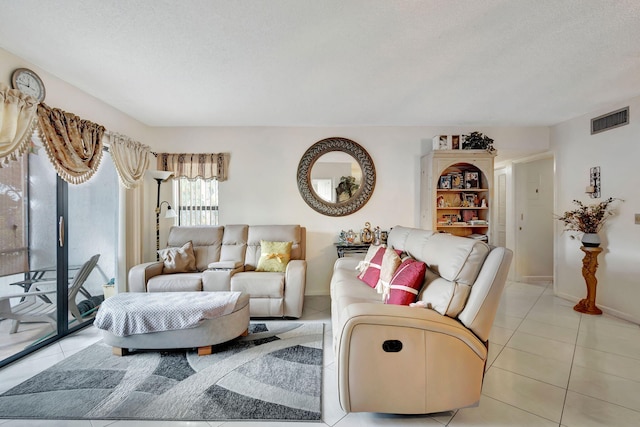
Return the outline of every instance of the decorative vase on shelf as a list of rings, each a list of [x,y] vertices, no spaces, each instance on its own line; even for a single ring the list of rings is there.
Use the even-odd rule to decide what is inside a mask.
[[[584,233],[581,240],[583,246],[588,247],[599,247],[601,242],[600,241],[599,235],[596,233]]]

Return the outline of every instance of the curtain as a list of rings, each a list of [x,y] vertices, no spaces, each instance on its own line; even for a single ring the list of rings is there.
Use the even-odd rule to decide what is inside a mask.
[[[178,154],[160,153],[158,156],[158,162],[157,166],[158,170],[174,172],[176,178],[183,177],[189,179],[194,179],[198,178],[205,179],[216,179],[223,182],[227,179],[229,158],[229,153],[223,153],[217,154],[213,153],[207,154],[202,153],[196,154]]]
[[[145,171],[148,169],[149,163],[150,148],[121,134],[114,133],[110,133],[107,137],[110,152],[112,157],[122,185],[127,189],[133,189],[137,187],[144,176]]]
[[[0,168],[22,155],[29,146],[31,140],[31,136],[37,123],[37,111],[38,101],[34,98],[24,94],[16,89],[9,89],[7,85],[0,83]]]
[[[97,170],[103,155],[102,145],[102,138],[105,130],[103,126],[81,119],[73,114],[55,108],[51,108],[41,102],[38,106],[38,120],[40,135],[49,158],[60,177],[70,184],[80,184],[90,179]]]

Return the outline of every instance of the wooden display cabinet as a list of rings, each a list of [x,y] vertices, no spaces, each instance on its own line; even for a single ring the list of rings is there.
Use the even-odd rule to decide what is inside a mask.
[[[462,236],[470,236],[490,241],[491,204],[493,197],[493,173],[495,152],[491,153],[484,150],[435,150],[422,157],[421,168],[421,227]]]

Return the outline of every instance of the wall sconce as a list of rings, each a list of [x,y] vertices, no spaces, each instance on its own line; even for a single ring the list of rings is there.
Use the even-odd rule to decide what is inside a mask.
[[[169,202],[165,201],[160,202],[160,191],[161,183],[167,181],[173,174],[173,172],[167,171],[159,171],[147,171],[152,178],[157,181],[157,200],[155,212],[156,217],[156,259],[159,260],[159,255],[157,252],[159,250],[160,232],[160,218],[161,208],[162,204],[167,203],[167,211],[164,218],[175,218],[177,215],[175,211],[170,206]]]
[[[600,167],[591,167],[590,170],[590,185],[586,187],[585,192],[590,195],[591,198],[600,198],[601,196],[600,192],[601,184],[601,180]]]

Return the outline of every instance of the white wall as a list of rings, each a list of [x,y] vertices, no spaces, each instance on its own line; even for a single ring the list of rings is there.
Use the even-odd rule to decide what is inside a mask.
[[[551,131],[551,139],[556,158],[556,194],[555,211],[557,215],[576,207],[570,201],[577,199],[587,203],[594,203],[609,197],[623,198],[626,202],[617,204],[618,215],[610,218],[600,235],[604,250],[598,258],[599,266],[596,275],[598,280],[596,305],[607,312],[640,324],[640,289],[638,285],[640,274],[640,225],[634,225],[634,213],[640,212],[640,176],[637,171],[640,158],[640,143],[637,138],[640,133],[640,96],[623,103],[566,122],[553,127]],[[586,285],[581,273],[583,252],[579,250],[580,240],[572,240],[567,233],[561,233],[562,224],[556,220],[555,251],[555,291],[559,295],[575,301],[586,297]],[[590,135],[590,118],[630,105],[630,124],[595,135]],[[584,191],[589,182],[589,168],[600,165],[602,182],[601,199],[590,199]]]

